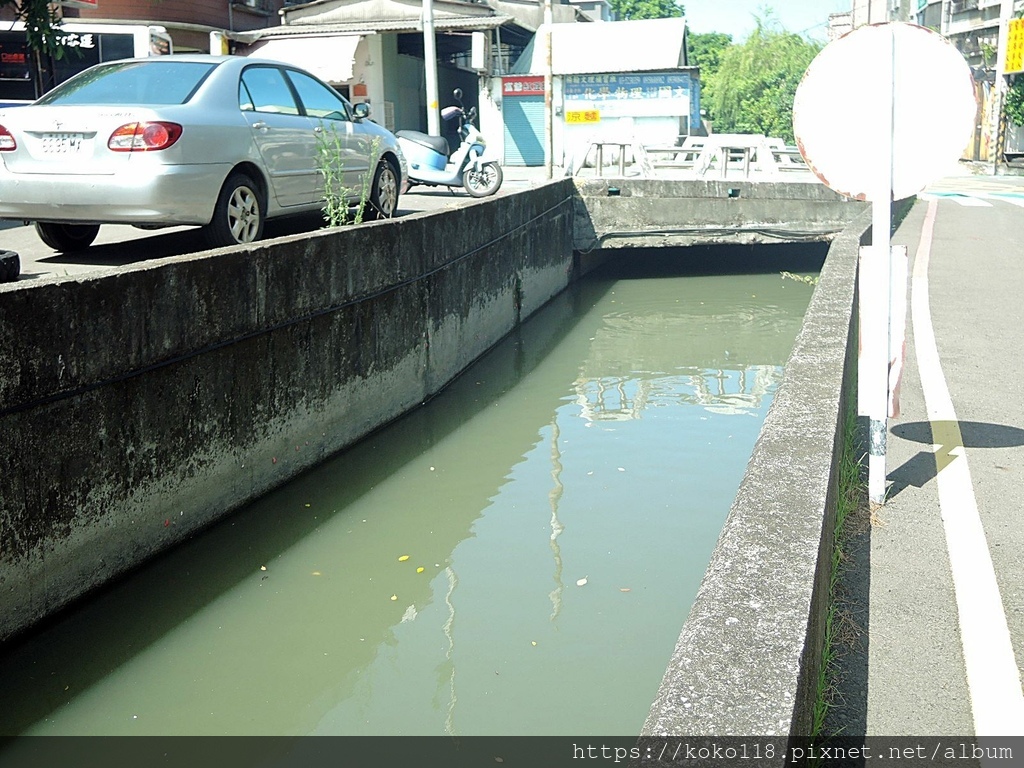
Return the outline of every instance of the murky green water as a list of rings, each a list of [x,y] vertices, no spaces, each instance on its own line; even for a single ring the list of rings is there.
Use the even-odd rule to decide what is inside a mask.
[[[0,734],[638,734],[723,523],[812,291],[773,272],[761,275],[673,276],[660,267],[595,278],[559,298],[430,404],[179,549],[34,637],[0,654]]]

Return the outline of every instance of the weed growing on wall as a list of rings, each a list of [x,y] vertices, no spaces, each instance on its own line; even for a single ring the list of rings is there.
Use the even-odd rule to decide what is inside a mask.
[[[345,144],[335,125],[326,125],[321,121],[321,130],[317,132],[317,151],[318,171],[323,179],[323,216],[328,227],[362,223],[367,204],[371,200],[373,177],[380,154],[380,139],[375,137],[371,145],[368,171],[362,175],[359,189],[354,189],[345,185]]]
[[[812,712],[812,729],[809,735],[813,743],[827,743],[830,737],[839,735],[834,723],[829,723],[829,714],[838,699],[841,682],[838,665],[841,656],[849,652],[860,629],[849,613],[848,597],[842,594],[840,586],[846,568],[851,567],[849,552],[856,529],[864,520],[867,509],[866,490],[863,473],[864,458],[857,428],[855,384],[848,395],[846,406],[838,466],[838,487],[833,534],[834,542],[831,558],[831,574],[828,586],[828,607],[826,616],[823,649]],[[820,760],[811,765],[821,765]]]

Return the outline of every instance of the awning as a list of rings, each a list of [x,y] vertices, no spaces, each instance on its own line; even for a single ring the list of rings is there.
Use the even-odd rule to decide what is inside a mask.
[[[291,37],[266,40],[253,49],[248,55],[258,58],[267,58],[301,67],[328,83],[344,83],[353,79],[353,67],[356,48],[362,39],[362,35],[322,35],[309,37]]]

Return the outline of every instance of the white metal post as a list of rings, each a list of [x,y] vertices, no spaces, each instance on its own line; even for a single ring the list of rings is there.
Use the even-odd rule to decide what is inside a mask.
[[[545,161],[546,177],[549,179],[553,178],[553,150],[554,146],[553,131],[553,66],[552,62],[553,14],[551,0],[544,0],[543,11],[543,20],[545,52],[544,88],[545,92]]]
[[[433,17],[433,0],[423,0],[422,8],[423,20],[424,61],[427,104],[427,132],[431,135],[440,135],[439,105],[437,71],[436,41]]]
[[[889,257],[889,315],[888,352],[888,400],[887,415],[891,418],[900,417],[900,388],[905,357],[906,337],[907,297],[909,274],[909,260],[907,246],[891,246]]]
[[[858,370],[858,390],[859,412],[868,420],[868,479],[869,501],[874,505],[884,505],[886,486],[886,451],[889,390],[889,350],[891,214],[893,167],[893,116],[895,39],[891,29],[887,35],[888,47],[883,49],[879,109],[871,114],[880,115],[878,151],[881,155],[876,189],[872,197],[872,245],[861,252],[861,275],[859,283],[860,355]]]

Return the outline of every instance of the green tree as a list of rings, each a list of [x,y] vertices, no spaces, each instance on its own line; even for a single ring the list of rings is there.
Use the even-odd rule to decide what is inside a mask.
[[[680,17],[684,15],[684,7],[671,0],[610,0],[611,7],[615,20],[632,20]]]
[[[1024,76],[1016,75],[1006,94],[1004,108],[1006,116],[1015,124],[1019,126],[1024,126]]]
[[[27,42],[30,49],[39,53],[50,54],[60,59],[64,51],[61,41],[59,5],[48,0],[0,0],[0,9],[4,9],[13,14],[15,19],[24,22],[26,28]]]
[[[714,119],[708,107],[712,99],[714,78],[720,66],[721,56],[732,44],[732,37],[726,34],[714,32],[706,33],[697,33],[687,32],[687,59],[690,65],[699,67],[701,86],[701,105],[709,119]]]
[[[690,32],[687,36],[688,58],[690,64],[700,67],[702,74],[712,75],[718,70],[722,54],[726,48],[732,45],[732,39],[731,35],[716,32],[704,33],[694,33]]]
[[[821,44],[784,30],[769,18],[769,24],[756,17],[756,28],[744,44],[731,46],[722,51],[718,70],[708,81],[709,100],[705,103],[714,119],[714,130],[719,133],[758,133],[782,138],[789,143],[793,143],[792,111],[796,90],[808,66],[821,49]]]
[[[65,51],[62,40],[59,5],[48,0],[0,0],[0,10],[4,10],[16,20],[24,22],[26,33],[26,41],[33,60],[33,75],[37,92],[43,92],[45,79],[43,61],[43,56],[51,56],[55,59],[63,58]]]

